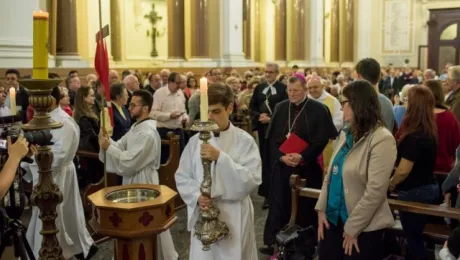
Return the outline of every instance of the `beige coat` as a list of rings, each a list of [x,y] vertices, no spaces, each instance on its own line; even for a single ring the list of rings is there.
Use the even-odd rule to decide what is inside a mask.
[[[349,235],[356,238],[362,231],[372,231],[390,227],[395,223],[386,197],[390,179],[396,158],[397,153],[395,140],[390,132],[383,126],[371,131],[358,141],[349,152],[345,160],[342,173],[345,201],[349,216],[344,227],[344,231]],[[317,211],[326,211],[332,162],[329,167],[327,175],[325,176],[321,192],[316,207]],[[339,149],[345,142],[345,133],[342,132],[338,141],[338,145],[333,154],[331,163],[335,157]]]

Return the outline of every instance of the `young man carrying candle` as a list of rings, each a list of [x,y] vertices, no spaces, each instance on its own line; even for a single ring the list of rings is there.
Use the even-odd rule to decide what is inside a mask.
[[[190,259],[211,260],[217,259],[224,260],[235,260],[258,259],[254,226],[254,209],[249,195],[261,182],[261,161],[258,148],[253,137],[243,130],[232,125],[229,119],[233,109],[234,94],[230,87],[220,83],[211,84],[209,88],[201,87],[201,100],[209,100],[209,107],[202,103],[201,112],[201,121],[207,121],[207,117],[215,121],[218,126],[218,133],[214,133],[208,144],[204,144],[198,139],[199,135],[194,135],[189,141],[181,157],[179,166],[175,175],[177,188],[182,198],[187,205],[188,219],[188,230],[192,231],[190,255]],[[219,219],[228,225],[231,238],[224,239],[211,245],[211,251],[202,251],[202,242],[193,236],[195,224],[199,216],[199,209],[208,207],[212,202],[220,211]],[[212,184],[211,199],[200,194],[200,185],[203,179],[203,168],[201,159],[207,159],[213,161],[211,168]]]

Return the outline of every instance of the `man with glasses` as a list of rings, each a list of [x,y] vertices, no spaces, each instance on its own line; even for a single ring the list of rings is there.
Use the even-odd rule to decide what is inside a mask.
[[[14,69],[8,69],[5,74],[5,81],[4,83],[6,94],[5,106],[9,107],[11,110],[10,104],[10,100],[9,89],[13,87],[16,91],[16,101],[17,113],[21,116],[23,123],[26,123],[26,113],[29,102],[28,100],[29,94],[24,87],[20,86],[19,82],[20,74],[18,70]]]
[[[275,108],[276,104],[288,98],[285,85],[277,80],[277,77],[279,73],[279,66],[275,63],[266,63],[265,76],[266,82],[260,84],[255,88],[249,105],[249,109],[251,113],[253,131],[258,131],[259,147],[263,165],[262,172],[262,183],[259,188],[259,195],[265,197],[265,200],[263,204],[263,209],[268,208],[268,198],[270,187],[270,164],[266,157],[266,148],[267,150],[265,135],[273,113]]]
[[[168,132],[172,132],[176,135],[180,135],[180,151],[182,152],[185,146],[183,125],[188,122],[188,118],[185,105],[186,101],[184,93],[180,88],[180,85],[182,81],[180,73],[172,72],[168,78],[168,86],[157,90],[153,97],[154,99],[151,114],[152,118],[157,121],[158,131],[162,139],[167,139]],[[169,146],[167,145],[162,146],[161,154],[161,161],[163,164],[167,160],[169,153]]]
[[[136,122],[126,134],[121,139],[116,142],[112,140],[108,137],[107,133],[101,132],[99,138],[100,151],[99,157],[102,162],[104,158],[104,150],[106,155],[106,163],[107,171],[115,173],[123,177],[123,185],[132,184],[159,184],[158,170],[160,166],[160,155],[161,139],[156,129],[156,125],[155,121],[151,119],[149,114],[153,103],[153,97],[147,90],[136,90],[133,94],[129,109],[131,116]],[[157,244],[159,259],[177,259],[178,255],[175,249],[169,229],[158,236]]]

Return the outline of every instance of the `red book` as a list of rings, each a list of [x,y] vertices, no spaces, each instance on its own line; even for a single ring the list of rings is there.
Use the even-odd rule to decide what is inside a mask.
[[[301,153],[310,145],[297,135],[293,133],[291,133],[284,143],[280,146],[279,150],[285,154],[296,153],[300,154]]]

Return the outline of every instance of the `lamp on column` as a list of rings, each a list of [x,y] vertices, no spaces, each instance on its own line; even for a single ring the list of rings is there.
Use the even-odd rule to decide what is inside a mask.
[[[62,123],[54,122],[51,118],[48,112],[53,100],[51,93],[52,89],[60,84],[61,80],[48,80],[48,13],[44,12],[34,12],[33,40],[33,79],[29,80],[20,80],[20,84],[28,90],[30,95],[29,102],[35,111],[33,119],[27,124],[22,127],[24,131],[50,130],[62,127]],[[63,198],[58,186],[53,182],[51,166],[53,161],[53,154],[49,146],[51,140],[43,140],[39,147],[35,157],[36,162],[38,166],[39,179],[37,184],[33,189],[31,200],[32,205],[37,206],[40,210],[40,218],[43,224],[43,228],[40,232],[43,237],[42,246],[39,252],[39,259],[64,259],[61,248],[57,239],[56,235],[58,231],[56,226],[55,221],[57,215],[56,210],[57,205],[62,202]]]

